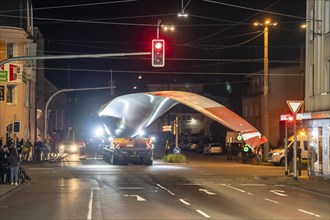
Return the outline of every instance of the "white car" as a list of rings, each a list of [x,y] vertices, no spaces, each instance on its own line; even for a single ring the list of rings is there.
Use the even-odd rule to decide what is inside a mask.
[[[272,150],[269,162],[273,163],[274,165],[278,165],[285,166],[285,149],[278,149],[273,151]],[[308,142],[307,137],[303,136],[297,136],[297,147],[300,147],[301,149],[301,158],[303,159],[307,159],[308,155]],[[288,148],[294,143],[293,138],[294,137],[290,137],[289,139]]]
[[[210,143],[206,145],[205,144],[203,152],[205,155],[218,154],[222,153],[223,151],[223,147],[218,143]]]

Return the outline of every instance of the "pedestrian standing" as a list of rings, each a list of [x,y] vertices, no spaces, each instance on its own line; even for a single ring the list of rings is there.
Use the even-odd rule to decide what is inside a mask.
[[[301,158],[301,150],[300,146],[298,146],[297,151],[297,165],[298,175],[301,176],[301,161],[302,163]]]
[[[41,160],[41,152],[43,144],[42,143],[40,139],[37,139],[34,145],[34,161],[40,162]]]
[[[0,147],[0,183],[6,183],[8,179],[7,173],[7,169],[9,162],[8,158],[9,156],[9,149],[7,145],[2,146],[4,147]]]
[[[17,152],[17,150],[16,148],[12,148],[12,149],[9,156],[10,175],[10,179],[11,185],[18,185],[18,174],[20,158]]]
[[[4,137],[1,137],[0,140],[0,146],[1,148],[4,144]]]
[[[227,160],[232,160],[232,148],[233,148],[231,143],[230,142],[227,146]]]

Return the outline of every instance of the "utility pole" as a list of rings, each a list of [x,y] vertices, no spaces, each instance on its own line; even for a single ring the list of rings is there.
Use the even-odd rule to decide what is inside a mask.
[[[254,26],[263,26],[264,28],[264,32],[263,30],[264,36],[264,78],[263,99],[263,132],[265,136],[269,139],[269,105],[268,101],[269,97],[268,98],[269,90],[269,69],[268,48],[269,50],[268,43],[268,36],[269,26],[276,26],[277,24],[270,21],[271,20],[267,20],[263,23],[254,22]],[[265,142],[264,145],[263,157],[265,161],[268,161],[269,146],[269,142]]]

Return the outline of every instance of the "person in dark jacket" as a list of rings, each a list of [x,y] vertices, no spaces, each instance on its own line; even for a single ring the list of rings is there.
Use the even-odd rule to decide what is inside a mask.
[[[0,147],[0,183],[4,183],[7,182],[8,178],[8,176],[6,176],[7,172],[7,168],[9,164],[9,158],[8,160],[9,154],[9,149],[7,145],[2,146],[4,147]]]
[[[10,173],[11,173],[10,177],[11,185],[18,185],[18,174],[20,158],[17,152],[17,149],[13,147],[10,153],[9,158]]]

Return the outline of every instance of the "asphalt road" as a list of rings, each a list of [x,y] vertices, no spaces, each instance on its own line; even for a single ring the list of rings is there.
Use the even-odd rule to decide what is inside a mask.
[[[283,175],[283,168],[270,166],[256,166],[228,161],[221,157],[209,157],[192,153],[188,154],[189,162],[185,164],[168,164],[160,160],[155,160],[154,166],[136,165],[116,166],[107,164],[103,160],[91,155],[84,161],[79,161],[78,155],[69,155],[60,162],[30,165],[27,169],[32,178],[31,182],[25,185],[18,191],[0,201],[0,219],[88,219],[247,219],[330,219],[329,196],[295,188],[289,187],[283,184],[274,184],[263,181],[258,177]]]

